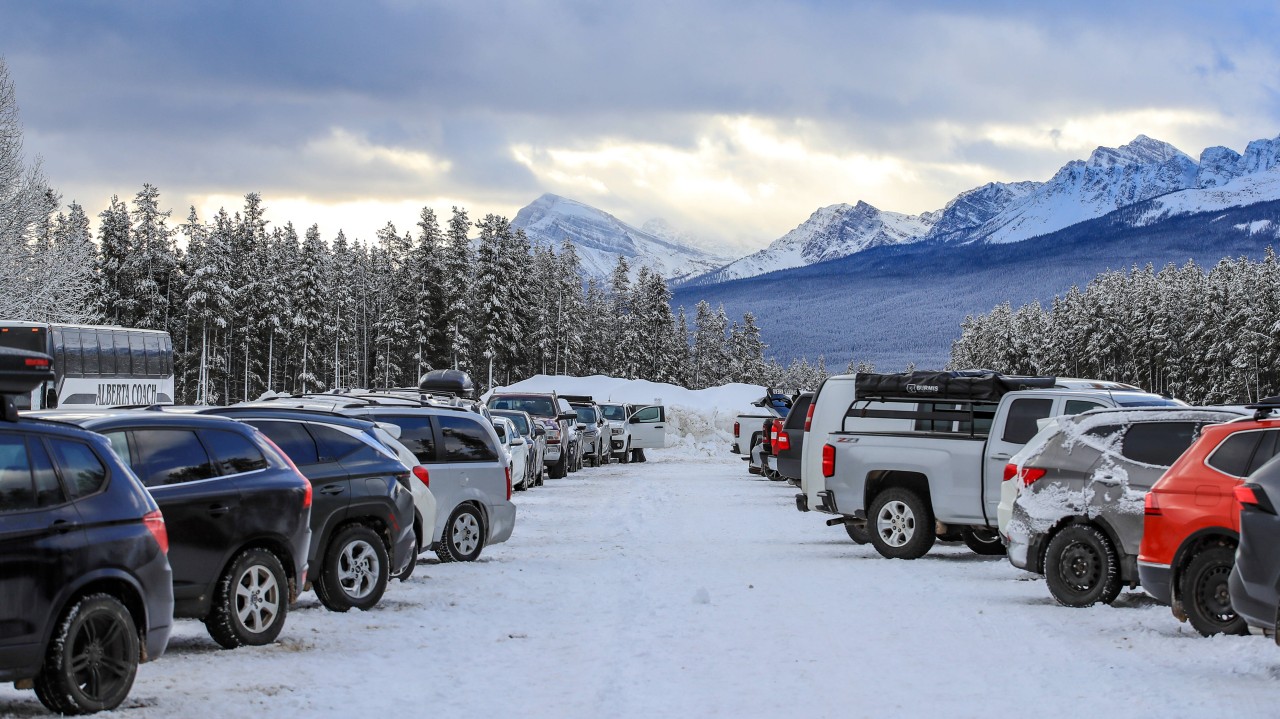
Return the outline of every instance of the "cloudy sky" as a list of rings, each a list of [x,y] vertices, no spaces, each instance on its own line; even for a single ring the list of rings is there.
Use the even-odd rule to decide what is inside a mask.
[[[1042,180],[1099,145],[1121,145],[1141,133],[1171,142],[1193,156],[1212,144],[1242,150],[1250,139],[1280,136],[1280,5],[1274,2],[890,2],[699,0],[631,2],[362,0],[358,2],[0,0],[0,51],[15,82],[28,154],[42,156],[47,176],[64,197],[98,212],[114,193],[129,199],[146,183],[156,184],[177,219],[193,204],[206,219],[220,206],[238,210],[245,192],[261,193],[271,220],[367,238],[388,221],[408,230],[425,204],[446,215],[451,205],[510,216],[545,191],[573,197],[637,224],[658,216],[735,254],[760,247],[797,225],[819,206],[864,200],[883,209],[914,213],[939,208],[958,193],[989,181]]]

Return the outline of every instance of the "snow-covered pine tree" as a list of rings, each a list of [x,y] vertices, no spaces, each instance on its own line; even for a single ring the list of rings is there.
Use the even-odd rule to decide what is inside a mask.
[[[417,224],[419,233],[409,259],[411,285],[414,290],[412,327],[414,351],[414,382],[429,369],[448,366],[448,356],[446,349],[446,300],[443,287],[447,281],[443,266],[444,237],[434,212],[430,207],[423,207]]]
[[[188,334],[192,339],[190,353],[183,356],[195,365],[186,367],[186,401],[197,404],[215,404],[225,400],[220,390],[226,371],[226,358],[220,351],[219,335],[228,329],[228,319],[235,294],[229,284],[231,221],[225,211],[220,211],[211,227],[199,223],[195,208],[191,207],[187,220],[179,229],[187,237],[186,270],[187,278],[183,311]]]
[[[326,389],[326,383],[321,374],[325,352],[321,351],[326,345],[323,329],[327,304],[325,295],[327,254],[318,226],[313,224],[305,233],[299,256],[299,263],[292,275],[294,300],[291,327],[295,336],[301,343],[300,365],[297,378],[299,392],[320,391]]]
[[[135,281],[128,275],[129,267],[125,264],[132,253],[128,207],[118,197],[113,195],[107,209],[99,213],[98,236],[99,253],[95,273],[98,279],[98,288],[96,293],[95,314],[108,324],[122,325],[134,315],[137,298],[133,292]]]
[[[444,315],[446,329],[445,346],[451,367],[471,371],[469,337],[472,332],[470,324],[470,288],[474,274],[473,254],[468,234],[470,223],[466,210],[454,206],[448,226],[444,268],[450,281],[443,285],[446,310]]]

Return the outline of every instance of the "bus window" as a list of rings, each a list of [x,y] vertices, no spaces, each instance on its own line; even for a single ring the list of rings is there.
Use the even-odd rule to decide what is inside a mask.
[[[99,348],[100,368],[102,375],[107,376],[111,376],[115,375],[117,371],[116,357],[112,334],[110,330],[99,329],[93,331],[96,335]]]
[[[161,345],[162,356],[164,360],[162,376],[167,377],[174,376],[173,355],[174,355],[171,337],[167,333],[161,336],[162,347]]]
[[[81,341],[81,346],[83,358],[84,372],[86,376],[98,376],[100,372],[99,349],[96,330],[88,329],[83,329],[79,331]]]
[[[143,334],[136,332],[129,332],[129,339],[132,361],[133,374],[139,376],[144,376],[146,373],[146,358]]]
[[[117,330],[112,332],[113,342],[115,348],[117,372],[120,375],[127,375],[132,374],[128,333],[124,331]]]
[[[65,362],[62,366],[63,375],[69,377],[82,377],[84,373],[84,366],[80,343],[80,332],[76,329],[64,329],[62,333],[64,342]]]
[[[50,354],[54,359],[54,365],[55,371],[59,373],[63,372],[66,365],[64,331],[62,328],[54,326],[50,328],[51,346]]]
[[[144,337],[145,342],[147,375],[153,377],[158,377],[163,376],[163,363],[161,357],[160,337],[152,333],[147,333]]]

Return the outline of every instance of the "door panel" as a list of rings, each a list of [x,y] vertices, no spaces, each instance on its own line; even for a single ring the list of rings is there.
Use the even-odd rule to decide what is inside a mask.
[[[629,418],[628,423],[631,430],[633,448],[661,448],[665,446],[666,426],[665,407],[660,405],[652,405],[637,409]]]

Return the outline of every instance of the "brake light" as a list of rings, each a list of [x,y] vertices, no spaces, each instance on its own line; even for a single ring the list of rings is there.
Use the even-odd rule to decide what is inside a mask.
[[[1254,484],[1242,484],[1234,488],[1234,495],[1241,508],[1252,507],[1270,514],[1277,514],[1274,506],[1261,486]]]
[[[155,539],[162,553],[167,554],[169,550],[169,542],[166,525],[161,511],[157,509],[147,513],[142,518],[143,522],[145,526]]]
[[[791,449],[788,432],[784,431],[779,431],[774,442],[774,448],[775,452],[779,452],[789,450]]]
[[[313,488],[311,482],[304,477],[302,477],[304,486],[303,509],[308,508],[312,506],[313,492]]]
[[[1159,505],[1157,495],[1153,492],[1149,492],[1145,495],[1144,502],[1144,514],[1147,516],[1162,516],[1163,513]]]
[[[814,412],[816,405],[816,396],[813,401],[809,406],[806,412],[804,427],[804,432],[809,432],[811,428]]]
[[[49,367],[49,360],[41,358],[25,358],[25,365],[29,367],[40,367],[45,368]]]
[[[512,492],[511,469],[509,465],[505,468],[506,482],[506,496],[507,500],[511,500]]]
[[[740,437],[740,422],[735,421],[733,431],[733,435],[736,439]]]
[[[430,477],[427,468],[421,465],[415,465],[412,469],[414,476],[422,482],[426,487],[430,488]]]
[[[833,445],[829,444],[825,444],[822,450],[822,473],[824,477],[829,478],[834,476],[835,464],[835,449]]]
[[[1020,480],[1024,486],[1029,486],[1046,475],[1047,470],[1042,468],[1025,467],[1020,469],[1017,465],[1010,463],[1005,466],[1003,474],[1003,481],[1008,481],[1016,478]]]
[[[772,424],[771,431],[771,440],[776,442],[780,432],[782,431],[782,419],[775,419]]]
[[[1014,478],[1017,474],[1017,468],[1015,464],[1009,463],[1004,468],[1002,481],[1008,481]]]

